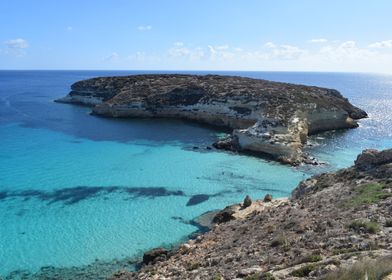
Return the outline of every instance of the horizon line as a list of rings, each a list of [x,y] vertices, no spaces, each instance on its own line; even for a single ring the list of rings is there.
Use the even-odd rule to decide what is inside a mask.
[[[132,72],[191,72],[265,72],[288,73],[329,73],[352,74],[364,74],[387,75],[392,75],[392,73],[382,72],[376,72],[354,71],[322,71],[300,70],[211,70],[189,69],[179,69],[175,70],[161,69],[105,69],[0,69],[0,71],[103,71]]]

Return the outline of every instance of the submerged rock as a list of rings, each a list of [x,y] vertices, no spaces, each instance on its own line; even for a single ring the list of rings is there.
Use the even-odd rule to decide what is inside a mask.
[[[191,206],[196,205],[208,200],[210,196],[211,195],[203,194],[197,194],[199,195],[195,195],[190,198],[187,203],[186,206]]]
[[[358,127],[356,120],[368,116],[364,111],[354,106],[336,90],[317,87],[306,86],[233,76],[203,75],[154,74],[96,78],[78,82],[72,85],[72,91],[57,102],[76,103],[91,106],[94,114],[112,117],[159,117],[180,118],[197,121],[213,125],[229,127],[233,129],[231,137],[214,143],[214,147],[221,149],[249,152],[270,156],[276,160],[293,165],[309,161],[302,151],[309,135],[324,131]]]
[[[160,261],[166,260],[167,256],[169,252],[167,249],[163,248],[155,248],[151,250],[144,253],[143,258],[143,264],[146,265]]]

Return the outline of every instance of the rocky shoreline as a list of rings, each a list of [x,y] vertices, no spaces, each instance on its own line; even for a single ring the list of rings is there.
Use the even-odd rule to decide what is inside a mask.
[[[280,162],[295,165],[315,162],[302,151],[308,136],[319,132],[340,129],[354,128],[358,126],[356,120],[367,117],[366,112],[354,106],[336,90],[317,87],[267,81],[263,80],[232,76],[206,75],[152,74],[150,75],[137,75],[118,77],[104,77],[85,80],[73,84],[70,93],[65,97],[55,101],[92,106],[92,114],[109,117],[152,117],[181,118],[217,126],[227,127],[233,130],[230,136],[214,144],[215,148],[266,155]]]
[[[145,254],[144,265],[138,272],[119,271],[112,276],[111,280],[148,279],[250,279],[365,279],[365,274],[371,279],[390,279],[392,270],[392,149],[383,151],[366,150],[358,156],[354,166],[334,172],[314,176],[300,183],[293,191],[289,199],[272,200],[271,196],[266,196],[263,200],[253,201],[248,197],[240,204],[227,207],[214,216],[214,224],[211,230],[184,244],[173,250],[156,249]]]

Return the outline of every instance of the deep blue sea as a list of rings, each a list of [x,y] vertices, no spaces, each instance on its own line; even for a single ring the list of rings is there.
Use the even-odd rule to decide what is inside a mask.
[[[125,75],[147,72],[119,71],[0,71],[0,276],[6,276],[15,271],[33,273],[45,266],[66,267],[80,267],[94,263],[98,267],[117,263],[126,258],[139,256],[143,251],[153,247],[172,245],[184,240],[199,228],[188,222],[203,213],[239,202],[248,194],[254,198],[262,198],[267,192],[276,197],[287,197],[300,180],[313,174],[351,165],[357,154],[364,148],[392,148],[392,76],[369,74],[275,72],[213,72],[219,74],[238,75],[287,82],[336,88],[354,104],[366,110],[370,117],[362,121],[358,129],[324,133],[310,138],[313,147],[310,151],[319,159],[328,163],[324,166],[295,168],[252,157],[205,149],[225,131],[185,121],[149,119],[109,119],[89,115],[90,108],[52,102],[67,94],[71,84],[79,80],[99,76]],[[193,204],[188,201],[195,194],[202,199]],[[192,72],[204,74],[208,72]]]

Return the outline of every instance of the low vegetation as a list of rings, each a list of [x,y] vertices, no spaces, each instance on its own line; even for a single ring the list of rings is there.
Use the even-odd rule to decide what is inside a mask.
[[[302,259],[302,263],[313,262],[318,262],[322,260],[322,256],[318,254],[313,254],[311,255],[306,256]]]
[[[192,262],[194,263],[190,263],[187,267],[186,269],[189,271],[195,270],[199,268],[200,266],[201,268],[201,264],[198,262]]]
[[[385,227],[392,227],[392,220],[386,220],[385,225]]]
[[[349,228],[357,232],[361,232],[362,231],[367,233],[374,234],[378,232],[380,228],[379,229],[379,225],[375,222],[358,220],[356,220],[349,224]]]
[[[310,273],[314,270],[315,270],[316,266],[313,264],[308,264],[296,270],[294,270],[291,274],[292,276],[297,277],[305,277],[309,276]]]
[[[363,260],[350,267],[346,269],[342,269],[336,272],[328,274],[323,280],[353,280],[366,279],[366,274],[369,280],[382,280],[388,275],[392,273],[392,257],[384,258],[376,260]]]
[[[354,195],[346,202],[346,206],[349,207],[359,207],[363,205],[367,205],[377,203],[381,200],[386,198],[392,195],[383,191],[384,185],[385,184],[377,183],[369,183],[357,187],[355,190]]]
[[[275,280],[276,278],[270,273],[265,273],[261,274],[259,273],[255,273],[253,274],[248,276],[243,280]]]

